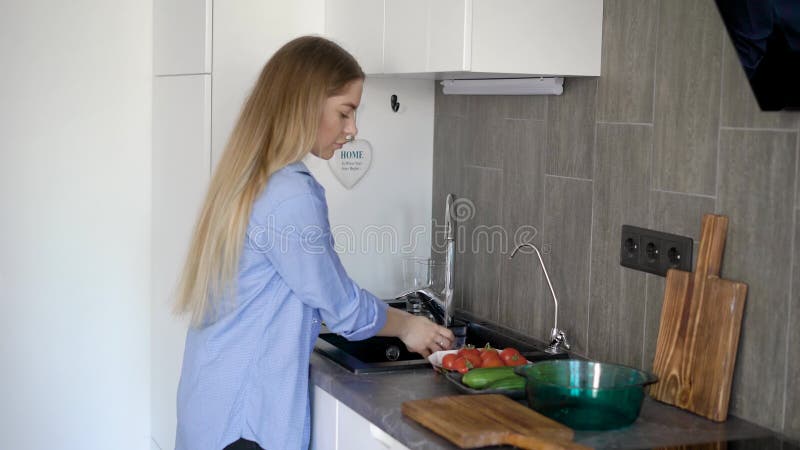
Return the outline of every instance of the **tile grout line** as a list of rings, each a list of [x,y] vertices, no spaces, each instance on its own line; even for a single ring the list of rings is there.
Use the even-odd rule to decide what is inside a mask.
[[[500,168],[488,167],[478,165],[468,164],[464,164],[464,168],[482,169],[502,172],[504,170]]]
[[[777,128],[755,127],[744,127],[724,126],[720,125],[719,129],[729,131],[729,130],[736,131],[745,131],[768,132],[791,133],[797,132],[797,129],[787,128]],[[759,111],[758,114],[763,114],[763,112]]]
[[[655,192],[676,195],[682,195],[686,196],[703,198],[710,199],[716,199],[716,195],[701,194],[686,192],[673,191],[669,190],[653,188],[652,191]]]
[[[653,76],[652,99],[651,122],[655,124],[656,96],[657,82],[657,75],[658,73],[657,69],[658,65],[659,45],[660,19],[660,6],[655,12],[656,16],[655,35],[655,43],[653,67]]]
[[[654,123],[634,122],[630,122],[608,121],[598,121],[600,120],[596,121],[597,124],[612,125],[624,125],[643,126],[652,127]]]
[[[592,182],[593,180],[589,178],[583,178],[566,176],[549,174],[545,174],[545,177],[549,177],[562,179],[571,180],[582,182]]]
[[[594,206],[595,204],[594,195],[597,183],[593,182],[596,180],[595,169],[597,165],[596,145],[597,141],[598,120],[600,105],[600,79],[598,78],[595,90],[594,112],[593,139],[591,150],[592,165],[590,174],[592,182],[591,191],[590,221],[589,225],[590,237],[588,248],[588,272],[586,306],[586,316],[585,345],[584,352],[586,357],[589,358],[590,351],[589,330],[590,328],[592,288],[592,257],[593,253],[592,249],[593,241],[594,229],[593,225],[594,221]]]
[[[495,289],[495,307],[496,315],[495,319],[501,323],[500,297],[501,296],[502,282],[505,270],[506,264],[499,264],[499,271]],[[505,188],[506,178],[508,175],[506,171],[501,169],[500,171],[500,192],[501,198],[505,198]],[[505,222],[506,201],[500,201],[500,209],[499,216],[502,221]],[[501,261],[503,259],[501,254]]]
[[[592,156],[593,161],[592,178],[592,202],[590,218],[590,236],[588,256],[589,261],[588,282],[588,290],[586,302],[587,307],[586,312],[587,319],[586,326],[586,347],[584,350],[586,357],[590,357],[590,329],[592,289],[592,271],[594,224],[595,202],[595,198],[597,186],[594,182],[597,178],[595,172],[596,164],[596,154],[598,127],[598,123],[595,122],[593,135]]]
[[[546,176],[542,178],[542,186],[543,184],[542,193],[543,191],[542,208],[543,213],[542,216],[542,234],[541,247],[544,247],[545,243],[546,229],[545,227],[546,223],[545,217],[547,216],[547,185]],[[542,281],[541,276],[539,276],[539,297],[543,299],[545,298],[544,294],[545,290]],[[550,265],[552,269],[552,260],[549,254],[545,253],[542,258],[547,258],[547,264],[551,264]],[[546,333],[546,325],[544,330]],[[548,303],[544,302],[545,306]]]
[[[792,210],[792,229],[790,261],[790,278],[787,308],[786,328],[787,334],[785,344],[784,375],[783,396],[783,400],[781,420],[781,430],[786,431],[786,417],[788,398],[788,387],[789,381],[788,377],[789,355],[789,350],[791,337],[792,303],[795,287],[795,275],[796,269],[795,265],[797,262],[794,253],[796,243],[797,214],[794,208]],[[796,161],[793,199],[793,207],[797,205],[798,171],[800,164],[800,133],[795,136],[796,143],[795,154]]]
[[[551,97],[545,98],[544,131],[545,137],[544,141],[546,146],[545,151],[540,152],[540,173],[543,175],[541,181],[541,187],[542,215],[541,219],[542,239],[540,243],[543,248],[544,240],[545,218],[547,214],[545,189],[547,185],[546,178],[546,151],[550,148],[549,144],[550,132],[550,105]],[[547,296],[541,271],[538,275],[539,289],[539,295],[541,299]],[[548,263],[553,262],[549,255],[544,255],[548,257]],[[545,326],[544,332],[547,333],[547,326]]]
[[[514,121],[519,122],[546,122],[546,119],[527,118],[513,117],[502,117],[502,120]]]
[[[654,155],[655,151],[655,133],[651,129],[650,138],[650,148],[648,166],[649,178],[650,185],[647,190],[648,196],[648,226],[653,229],[655,210],[653,198],[653,179],[655,171],[654,168],[655,159]],[[648,305],[650,301],[648,291],[648,286],[650,282],[650,276],[646,273],[644,286],[645,290],[645,298],[643,315],[642,320],[642,342],[640,366],[643,370],[645,367],[645,361],[647,330],[647,317]]]
[[[656,16],[655,33],[655,43],[653,69],[652,102],[651,117],[651,121],[653,125],[651,137],[651,149],[650,153],[648,167],[651,183],[648,195],[649,224],[651,228],[654,221],[655,210],[653,199],[654,186],[652,186],[652,180],[655,172],[653,167],[654,161],[655,143],[656,105],[657,101],[658,61],[659,57],[660,27],[661,18],[660,7],[655,12]],[[645,369],[645,356],[647,348],[647,324],[648,306],[650,302],[649,287],[652,278],[648,275],[645,275],[645,297],[644,308],[642,345],[641,358],[641,367]]]
[[[716,156],[715,179],[715,190],[714,209],[715,213],[720,213],[720,195],[721,173],[720,168],[721,146],[722,123],[723,107],[725,73],[724,69],[725,65],[725,41],[726,33],[723,31],[721,40],[720,71],[719,75],[720,83],[719,90],[718,129],[716,143]]]

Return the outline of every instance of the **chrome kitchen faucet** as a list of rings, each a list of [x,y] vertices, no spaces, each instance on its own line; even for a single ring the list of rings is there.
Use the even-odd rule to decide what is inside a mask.
[[[549,287],[554,302],[555,310],[554,324],[550,336],[551,342],[545,350],[547,353],[554,354],[565,352],[561,347],[567,350],[571,349],[565,333],[563,330],[558,329],[557,323],[558,317],[558,301],[539,249],[534,245],[530,243],[522,243],[516,247],[510,255],[509,260],[512,260],[519,249],[526,246],[532,248],[535,252],[537,256]]]
[[[445,259],[444,288],[439,292],[434,292],[431,286],[424,287],[406,292],[399,297],[403,297],[415,294],[421,294],[430,299],[428,307],[434,309],[436,313],[442,317],[442,325],[446,327],[450,326],[453,322],[453,314],[454,268],[456,232],[452,222],[453,207],[455,200],[455,195],[451,193],[446,197],[445,212],[446,252]]]

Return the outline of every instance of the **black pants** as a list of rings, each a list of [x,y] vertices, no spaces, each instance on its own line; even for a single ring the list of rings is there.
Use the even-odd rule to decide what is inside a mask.
[[[223,450],[264,450],[255,442],[251,441],[239,438],[240,439],[225,447]]]

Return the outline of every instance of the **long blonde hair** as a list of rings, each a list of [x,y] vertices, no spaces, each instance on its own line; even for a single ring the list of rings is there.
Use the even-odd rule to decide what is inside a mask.
[[[335,43],[320,37],[305,36],[290,41],[278,50],[265,65],[242,111],[212,178],[194,231],[178,288],[175,313],[191,313],[192,326],[200,326],[215,317],[207,317],[210,306],[215,316],[220,302],[234,294],[239,261],[253,203],[266,184],[271,175],[287,165],[301,160],[315,144],[323,103],[327,98],[341,92],[350,82],[364,78],[364,73],[354,58]]]

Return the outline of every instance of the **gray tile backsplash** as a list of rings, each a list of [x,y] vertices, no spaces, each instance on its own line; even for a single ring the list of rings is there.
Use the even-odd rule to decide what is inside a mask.
[[[544,258],[555,293],[559,300],[558,327],[566,332],[573,351],[582,355],[587,355],[587,340],[590,294],[589,290],[590,274],[590,261],[585,256],[591,247],[592,197],[593,181],[550,176],[545,179],[545,214],[542,232],[544,239],[542,249]],[[550,291],[545,282],[541,288],[539,307],[540,315],[537,323],[542,322],[537,328],[544,339],[549,337],[548,331],[552,328],[554,319],[554,310]],[[529,261],[528,266],[535,266],[539,261]]]
[[[548,103],[547,123],[546,174],[588,179],[591,178],[593,167],[593,156],[595,109],[594,104],[597,88],[597,78],[574,78],[565,80],[565,91],[557,101],[553,101]]]
[[[641,366],[646,290],[645,273],[626,269],[619,265],[621,225],[628,224],[644,227],[648,226],[650,178],[648,169],[652,151],[652,126],[644,125],[597,124],[596,151],[597,157],[593,177],[592,223],[591,238],[591,296],[589,304],[588,345],[588,356],[601,360],[636,366]]]
[[[719,130],[720,100],[720,79],[722,44],[725,31],[713,1],[683,0],[660,1],[660,18],[657,49],[655,96],[653,187],[664,190],[700,194],[715,195],[716,144]]]
[[[800,328],[796,324],[800,318],[800,264],[794,260],[793,267],[792,281],[789,313],[785,319],[789,334],[786,350],[787,354],[787,375],[784,387],[785,402],[784,429],[786,433],[796,438],[800,436],[800,390],[793,381],[800,380],[800,358],[797,357],[800,344]],[[798,255],[800,244],[800,211],[795,211],[794,242],[794,255]]]
[[[542,280],[533,270],[532,261],[525,255],[521,255],[513,261],[508,261],[508,256],[516,245],[527,241],[540,246],[544,206],[544,180],[543,157],[545,153],[545,141],[537,138],[546,135],[545,121],[536,120],[516,120],[508,119],[497,129],[505,143],[502,149],[505,162],[503,173],[503,187],[504,197],[518,199],[504,204],[502,224],[506,243],[501,261],[502,267],[502,275],[500,289],[500,316],[505,323],[531,334],[537,329],[536,321],[540,317],[535,308],[540,304],[541,286]]]
[[[546,96],[540,96],[532,99],[521,96],[493,96],[480,95],[476,96],[469,96],[467,103],[468,116],[478,119],[493,118],[508,119],[545,120],[547,112],[547,106],[548,100]]]
[[[796,160],[795,132],[750,131],[746,130],[722,130],[720,137],[719,173],[720,177],[717,211],[729,217],[729,231],[721,273],[722,277],[748,282],[748,293],[731,399],[731,413],[751,418],[771,428],[780,428],[783,417],[782,408],[764,408],[763,405],[778,405],[783,403],[785,376],[787,325],[785,321],[789,311],[791,276],[791,244],[794,233],[794,187]]]
[[[457,263],[463,267],[463,307],[491,320],[499,320],[498,300],[503,257],[500,247],[497,231],[501,226],[503,210],[503,203],[496,200],[503,197],[503,172],[497,169],[469,166],[464,166],[465,181],[468,180],[459,196],[464,203],[459,205],[460,214],[454,224],[464,232],[458,236],[457,246],[460,258]]]
[[[794,381],[800,376],[800,256],[800,196],[796,195],[800,124],[800,112],[761,113],[738,65],[713,0],[605,0],[602,78],[567,79],[563,96],[444,96],[437,84],[434,146],[433,219],[441,223],[446,193],[453,192],[472,203],[470,218],[459,223],[459,251],[456,270],[457,304],[478,315],[546,341],[553,323],[553,303],[535,256],[529,253],[507,260],[518,229],[542,250],[559,302],[559,328],[565,328],[577,354],[651,369],[661,310],[665,279],[619,266],[619,234],[623,223],[694,237],[695,255],[703,213],[714,212],[730,217],[722,276],[748,283],[749,290],[731,399],[731,413],[800,439],[800,393]]]
[[[597,119],[602,121],[617,122],[651,123],[653,115],[653,84],[655,75],[656,35],[658,28],[658,0],[605,0],[603,6],[604,12],[602,58],[601,63],[602,67],[599,81],[597,105]]]

